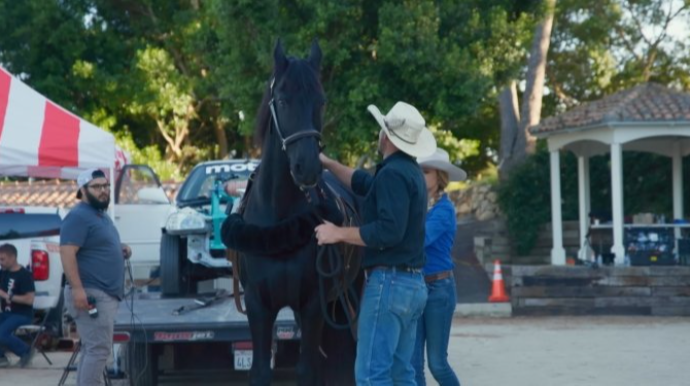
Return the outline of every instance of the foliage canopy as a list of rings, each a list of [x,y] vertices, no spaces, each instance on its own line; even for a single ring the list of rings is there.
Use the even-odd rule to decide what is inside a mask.
[[[153,157],[158,170],[175,178],[199,160],[230,155],[257,155],[258,149],[250,140],[256,111],[272,67],[271,51],[279,37],[293,56],[303,56],[312,40],[318,37],[324,53],[322,79],[329,99],[324,128],[329,152],[352,165],[363,155],[374,156],[378,128],[366,111],[367,104],[375,104],[385,111],[400,99],[416,105],[439,135],[440,144],[450,150],[452,159],[465,159],[469,171],[484,169],[491,160],[491,150],[498,136],[490,108],[497,79],[519,72],[525,53],[523,48],[538,10],[538,1],[476,0],[335,1],[217,0],[100,0],[24,1],[0,0],[0,63],[51,98],[111,132],[138,158]]]

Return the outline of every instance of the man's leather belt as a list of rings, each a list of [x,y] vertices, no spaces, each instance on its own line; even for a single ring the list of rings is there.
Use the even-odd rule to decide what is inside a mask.
[[[374,266],[365,268],[366,273],[369,274],[373,271],[377,269],[384,270],[394,270],[398,272],[411,273],[421,273],[423,269],[419,268],[412,267],[405,265],[389,266],[379,265]]]
[[[449,270],[447,271],[443,271],[432,274],[427,275],[426,274],[424,278],[426,283],[430,283],[436,281],[444,279],[451,277],[453,271]]]

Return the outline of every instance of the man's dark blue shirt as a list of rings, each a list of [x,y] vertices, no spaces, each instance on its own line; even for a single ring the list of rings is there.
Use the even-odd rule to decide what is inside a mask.
[[[398,150],[389,156],[377,166],[376,174],[372,175],[362,170],[355,171],[352,177],[351,184],[354,193],[363,196],[362,219],[364,225],[360,227],[360,235],[366,246],[363,264],[364,268],[381,265],[388,266],[404,266],[420,268],[425,264],[424,248],[425,224],[427,205],[427,194],[425,180],[421,169],[414,158]]]

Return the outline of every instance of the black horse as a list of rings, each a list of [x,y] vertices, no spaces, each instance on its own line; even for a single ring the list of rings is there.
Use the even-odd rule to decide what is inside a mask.
[[[316,40],[312,45],[310,55],[306,60],[286,57],[279,40],[274,51],[274,72],[258,113],[257,134],[262,144],[262,161],[245,194],[240,215],[229,216],[223,227],[223,240],[228,247],[240,252],[240,276],[244,291],[254,350],[250,379],[251,385],[268,385],[271,380],[270,364],[274,322],[280,309],[287,306],[294,310],[301,330],[301,348],[297,371],[300,385],[336,384],[341,385],[354,384],[354,340],[349,331],[337,330],[330,325],[324,327],[324,314],[332,315],[333,298],[351,299],[343,289],[351,283],[359,266],[356,253],[347,255],[350,260],[335,262],[331,259],[319,259],[321,277],[317,269],[317,255],[319,248],[313,235],[314,227],[324,219],[340,224],[353,213],[354,204],[351,199],[343,201],[328,188],[322,177],[323,171],[320,161],[322,120],[325,98],[319,78],[322,53]],[[352,313],[340,309],[336,314],[343,320],[344,315],[352,320]],[[327,272],[334,270],[342,267],[342,275],[331,277]],[[357,306],[348,307],[352,312]]]

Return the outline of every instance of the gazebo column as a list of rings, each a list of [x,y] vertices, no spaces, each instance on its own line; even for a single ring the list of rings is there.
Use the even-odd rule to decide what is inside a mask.
[[[550,165],[551,187],[552,219],[553,245],[551,253],[551,263],[554,265],[565,265],[565,251],[563,247],[562,215],[561,210],[561,195],[560,172],[560,162],[559,149],[550,151]]]
[[[680,140],[676,141],[673,146],[673,156],[672,160],[673,170],[672,174],[673,190],[673,219],[684,219],[683,196],[683,160]],[[681,228],[675,228],[674,230],[676,241],[681,237]]]
[[[591,209],[590,190],[589,157],[580,155],[577,157],[578,163],[578,180],[579,214],[580,244],[580,251],[579,256],[589,257],[584,254],[588,251],[585,244],[587,233],[589,229],[589,214]]]
[[[623,191],[623,169],[622,146],[618,143],[611,143],[611,183],[612,188],[611,192],[612,200],[613,240],[613,244],[611,251],[615,256],[615,265],[622,265],[624,262],[624,255],[625,255],[623,235],[623,224],[624,220],[623,207],[624,198]]]

